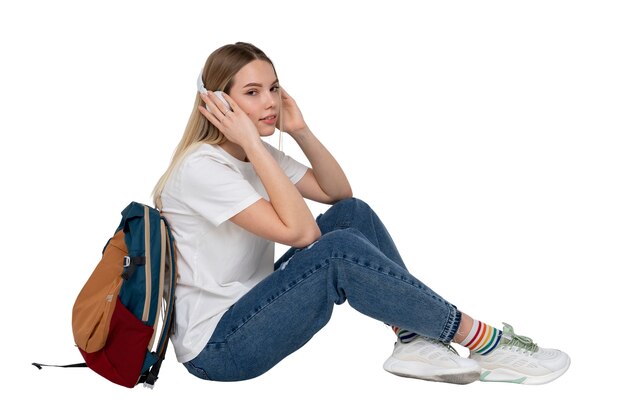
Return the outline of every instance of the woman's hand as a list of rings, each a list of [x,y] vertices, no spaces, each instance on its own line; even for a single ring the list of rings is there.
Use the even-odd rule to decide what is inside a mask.
[[[306,122],[304,120],[302,114],[295,101],[285,90],[285,89],[281,87],[282,124],[283,131],[291,135],[296,134],[297,132],[307,128]],[[275,126],[280,127],[280,115]]]
[[[201,98],[211,110],[209,112],[205,106],[198,106],[199,111],[203,114],[205,118],[220,130],[224,135],[229,140],[245,149],[251,144],[260,139],[259,133],[255,125],[245,112],[238,106],[236,102],[225,93],[221,93],[230,105],[232,111],[228,109],[224,103],[210,90],[206,95],[201,94]]]

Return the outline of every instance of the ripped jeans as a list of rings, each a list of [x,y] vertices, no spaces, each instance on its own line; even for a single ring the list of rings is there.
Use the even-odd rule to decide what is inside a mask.
[[[275,271],[253,288],[225,313],[203,351],[195,358],[184,364],[190,373],[200,378],[219,381],[234,381],[254,378],[266,372],[283,359],[304,345],[329,321],[335,304],[347,302],[358,311],[381,322],[446,342],[452,339],[460,324],[461,314],[456,307],[442,298],[408,272],[388,232],[378,217],[365,202],[352,198],[337,202],[316,220],[323,235],[318,240],[304,249],[290,248],[275,264]]]

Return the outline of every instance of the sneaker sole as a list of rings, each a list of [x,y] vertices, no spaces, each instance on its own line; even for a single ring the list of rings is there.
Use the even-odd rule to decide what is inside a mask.
[[[503,368],[488,369],[484,368],[480,376],[480,381],[485,382],[500,382],[521,384],[528,385],[539,385],[548,383],[556,379],[565,373],[568,369],[572,360],[569,357],[567,363],[563,368],[549,374],[538,376],[531,376],[514,371],[514,370]]]
[[[390,357],[383,365],[384,370],[392,374],[402,377],[426,380],[428,381],[441,382],[464,385],[477,381],[481,375],[481,368],[469,369],[443,369],[412,361],[403,361]]]

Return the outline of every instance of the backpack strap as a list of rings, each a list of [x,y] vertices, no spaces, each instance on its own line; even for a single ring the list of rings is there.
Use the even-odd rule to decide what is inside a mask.
[[[142,375],[137,383],[143,383],[145,387],[152,389],[158,377],[161,365],[164,359],[167,348],[168,343],[164,343],[164,348],[159,354],[157,362],[151,367],[148,373]],[[167,333],[168,340],[169,338],[169,330]]]
[[[152,366],[149,371],[140,376],[138,383],[143,383],[145,387],[152,388],[157,380],[161,365],[165,357],[171,333],[172,333],[175,310],[174,295],[178,277],[177,273],[175,244],[173,240],[169,226],[164,217],[161,217],[160,225],[161,229],[162,245],[161,249],[162,253],[161,275],[160,279],[162,292],[159,298],[165,299],[165,309],[163,317],[163,324],[156,348],[157,361]],[[167,260],[167,268],[164,261]],[[164,276],[167,270],[167,276]]]
[[[64,365],[52,365],[36,363],[31,364],[41,370],[43,366],[50,367],[73,368],[82,367],[87,367],[87,363],[80,363]]]

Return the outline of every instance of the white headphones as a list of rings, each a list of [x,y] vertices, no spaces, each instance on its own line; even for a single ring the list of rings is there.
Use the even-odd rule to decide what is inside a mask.
[[[201,72],[198,77],[197,82],[197,88],[199,93],[202,94],[207,94],[208,90],[205,87],[203,83],[202,76],[202,72]],[[214,91],[214,94],[225,104],[228,109],[232,111],[232,108],[223,96],[223,92],[221,91]],[[206,103],[205,106],[210,113],[211,111]]]

